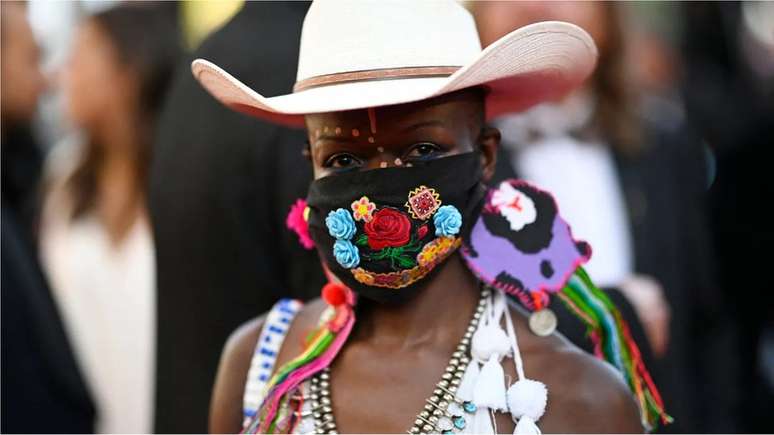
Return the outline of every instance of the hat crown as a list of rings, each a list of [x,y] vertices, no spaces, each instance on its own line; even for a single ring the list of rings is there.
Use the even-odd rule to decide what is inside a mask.
[[[473,18],[467,10],[452,0],[317,0],[312,3],[304,21],[301,39],[297,80],[339,73],[411,67],[463,66],[473,60],[481,51],[480,41]]]

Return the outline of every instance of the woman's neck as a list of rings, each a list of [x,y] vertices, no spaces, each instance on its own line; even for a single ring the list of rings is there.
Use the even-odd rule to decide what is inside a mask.
[[[478,282],[466,267],[459,254],[451,256],[427,285],[415,295],[408,300],[399,304],[390,304],[370,303],[361,311],[354,340],[367,340],[373,344],[398,348],[407,348],[439,341],[456,341],[460,338],[457,332],[465,327],[470,319],[480,296],[480,287]]]
[[[97,176],[97,214],[115,246],[121,243],[132,227],[138,216],[143,211],[142,202],[144,198],[141,190],[142,182],[136,178],[140,176],[137,148],[141,146],[139,134],[133,126],[137,124],[124,120],[113,123],[114,128],[102,133],[100,139],[104,154]]]

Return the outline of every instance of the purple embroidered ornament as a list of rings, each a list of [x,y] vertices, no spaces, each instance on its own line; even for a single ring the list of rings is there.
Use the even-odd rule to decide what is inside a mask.
[[[577,268],[589,260],[592,248],[585,242],[574,240],[569,226],[559,214],[555,200],[550,194],[535,187],[524,181],[511,179],[503,182],[497,188],[489,189],[481,214],[463,244],[461,252],[469,267],[480,279],[491,286],[518,297],[524,306],[532,310],[540,310],[546,307],[549,301],[549,294],[560,291]]]

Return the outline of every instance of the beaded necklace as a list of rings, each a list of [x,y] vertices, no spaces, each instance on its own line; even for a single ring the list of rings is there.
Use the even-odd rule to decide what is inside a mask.
[[[465,429],[467,422],[466,416],[474,414],[477,410],[476,405],[469,401],[464,401],[455,396],[470,360],[469,353],[471,340],[486,309],[487,301],[491,291],[486,288],[482,290],[479,302],[465,333],[460,341],[432,395],[428,398],[422,411],[417,415],[413,425],[406,433],[413,434],[421,434],[432,433],[451,434]],[[310,383],[311,413],[314,421],[315,433],[321,434],[326,433],[335,435],[338,431],[333,414],[330,389],[330,369],[326,368],[311,378]]]

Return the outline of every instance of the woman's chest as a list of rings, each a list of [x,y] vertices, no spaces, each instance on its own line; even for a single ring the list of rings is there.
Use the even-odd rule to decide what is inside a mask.
[[[432,416],[438,408],[432,401],[439,389],[443,390],[448,358],[441,354],[418,352],[414,354],[394,355],[389,358],[384,355],[368,358],[368,363],[344,357],[335,364],[326,376],[325,386],[332,416],[339,433],[406,433],[418,425],[421,432],[428,421],[427,414]],[[564,408],[571,406],[566,399],[573,396],[569,390],[573,386],[567,385],[564,391],[551,371],[542,369],[529,357],[524,359],[525,365],[533,367],[532,373],[534,378],[544,380],[549,387],[548,403],[544,414],[538,423],[543,432],[573,432],[575,418],[583,418]],[[491,430],[495,433],[513,433],[516,422],[510,413],[486,410],[492,421]],[[475,413],[464,413],[461,400],[449,417],[458,415],[463,417],[463,425],[450,428],[455,433],[480,433]],[[512,360],[508,358],[502,361],[506,384],[510,386],[517,377]],[[442,394],[441,400],[451,398],[446,394]],[[318,384],[317,395],[321,391]],[[433,433],[442,432],[434,429]]]
[[[452,368],[456,359],[453,350],[446,352],[419,351],[404,354],[374,355],[362,359],[344,355],[335,363],[325,379],[326,392],[337,431],[341,433],[404,433],[413,431],[437,433],[476,433],[481,432],[480,419],[492,420],[491,429],[499,433],[513,433],[515,424],[509,413],[485,411],[477,413],[472,403],[464,400],[457,395],[459,384],[463,381],[468,353],[462,360],[462,366],[458,371]],[[516,379],[513,363],[508,360],[503,360],[505,381]],[[319,382],[316,393],[320,393]]]

